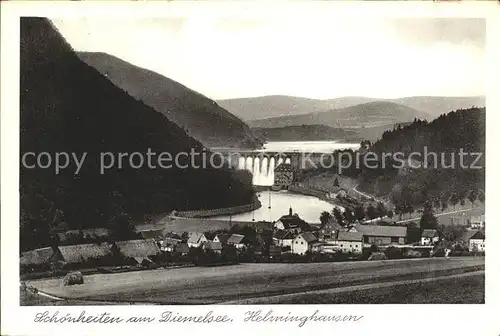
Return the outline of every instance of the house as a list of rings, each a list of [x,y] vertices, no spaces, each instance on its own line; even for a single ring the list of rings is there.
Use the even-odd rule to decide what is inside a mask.
[[[359,232],[349,232],[339,231],[336,241],[336,244],[339,250],[345,253],[362,253],[363,245],[363,233]]]
[[[436,230],[432,229],[424,229],[421,236],[421,245],[432,245],[437,242],[439,241],[439,236]]]
[[[204,242],[208,241],[208,240],[204,234],[200,232],[190,232],[189,235],[189,239],[188,237],[187,243],[189,247],[200,247]]]
[[[27,251],[21,253],[20,262],[20,266],[38,266],[48,264],[52,261],[55,254],[53,249],[50,247],[44,247],[46,248],[41,248],[33,250]]]
[[[64,246],[59,246],[58,249],[56,259],[57,259],[69,264],[83,263],[92,260],[99,260],[113,256],[110,247],[110,245],[106,243],[101,244],[84,244]]]
[[[213,240],[213,242],[219,243],[223,245],[226,245],[229,238],[230,237],[229,234],[223,233],[218,233]]]
[[[291,252],[295,254],[303,255],[308,251],[314,252],[319,250],[319,246],[321,245],[318,240],[316,236],[311,232],[303,232],[293,239],[292,243]]]
[[[273,241],[274,245],[282,247],[288,246],[292,246],[292,242],[295,237],[295,235],[288,231],[279,230],[281,231],[276,231],[273,236]]]
[[[246,238],[242,235],[238,234],[232,234],[227,241],[227,245],[231,245],[238,249],[241,249],[245,247],[244,238]]]
[[[174,251],[176,246],[182,242],[183,241],[179,239],[169,238],[163,238],[163,242],[162,240],[160,250],[163,251],[168,252],[172,252]]]
[[[348,229],[348,232],[361,232],[363,235],[363,242],[365,247],[368,247],[372,245],[382,246],[386,245],[399,244],[406,244],[407,227],[403,226],[387,226],[367,225],[363,225],[358,223]]]
[[[317,231],[318,239],[320,240],[324,240],[335,239],[338,232],[342,230],[343,228],[338,223],[335,218],[331,218],[329,221],[319,227]]]
[[[297,214],[293,214],[292,208],[290,207],[288,215],[282,216],[279,220],[274,223],[274,230],[281,230],[288,231],[295,234],[299,234],[301,232],[310,230],[309,224],[300,218]]]
[[[205,241],[207,242],[203,242],[202,247],[205,251],[206,250],[212,251],[218,254],[221,254],[222,250],[222,244],[219,242],[209,241]]]
[[[287,189],[294,181],[294,173],[291,164],[283,163],[282,163],[276,167],[274,171],[274,177],[275,175],[274,183],[274,187],[280,189]]]
[[[153,258],[160,254],[160,250],[155,240],[153,239],[140,239],[136,240],[120,241],[114,243],[114,247],[115,251],[119,253],[120,256],[127,260],[134,261],[139,264],[150,263],[152,262],[151,258]]]
[[[479,215],[481,216],[471,216],[469,220],[469,222],[472,230],[473,229],[480,229],[484,228],[485,224],[485,221],[484,214]]]
[[[482,231],[476,230],[467,230],[463,235],[460,239],[459,239],[462,244],[468,247],[469,251],[474,252],[485,252],[485,235]]]

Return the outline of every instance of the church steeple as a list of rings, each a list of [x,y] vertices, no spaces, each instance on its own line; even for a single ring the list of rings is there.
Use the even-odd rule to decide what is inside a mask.
[[[289,211],[289,215],[292,216],[293,213],[292,208],[290,205]]]

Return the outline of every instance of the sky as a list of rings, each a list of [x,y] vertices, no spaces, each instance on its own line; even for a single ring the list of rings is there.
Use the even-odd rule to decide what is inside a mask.
[[[220,99],[274,95],[285,95],[324,99],[346,96],[365,96],[381,98],[395,98],[411,96],[472,96],[485,94],[484,76],[485,66],[485,19],[382,18],[328,18],[250,18],[231,19],[198,17],[194,18],[106,19],[101,18],[64,20],[58,19],[51,20],[75,50],[103,52],[116,56],[132,64],[152,70],[181,83],[213,99]]]

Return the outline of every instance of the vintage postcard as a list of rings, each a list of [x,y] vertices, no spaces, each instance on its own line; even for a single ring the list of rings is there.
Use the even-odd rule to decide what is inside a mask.
[[[495,198],[494,160],[495,134],[494,96],[495,31],[499,10],[494,4],[296,3],[287,4],[223,3],[95,3],[31,4],[2,2],[2,299],[2,316],[2,335],[29,334],[144,332],[168,324],[169,332],[186,328],[212,328],[230,333],[245,328],[245,324],[267,332],[300,332],[365,333],[385,324],[384,335],[402,333],[499,334],[486,322],[491,308],[485,280],[494,271],[485,254],[495,254],[495,210],[487,207]],[[469,324],[440,329],[449,322],[445,316],[438,327],[427,322],[440,308],[469,317]],[[387,327],[393,322],[384,314],[405,325],[404,329]]]

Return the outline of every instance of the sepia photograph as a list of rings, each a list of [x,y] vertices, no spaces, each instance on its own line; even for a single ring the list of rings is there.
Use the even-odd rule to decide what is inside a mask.
[[[485,304],[486,44],[486,18],[458,17],[378,17],[278,16],[243,17],[163,16],[154,17],[22,16],[19,21],[19,252],[19,282],[20,306],[370,304]]]

